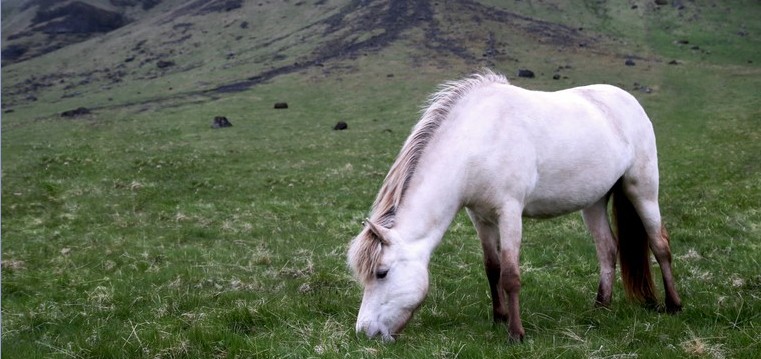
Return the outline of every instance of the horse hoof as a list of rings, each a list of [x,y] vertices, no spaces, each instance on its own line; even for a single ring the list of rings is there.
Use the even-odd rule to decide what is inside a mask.
[[[508,337],[508,341],[511,343],[523,343],[523,340],[525,335],[522,333],[510,333]]]
[[[682,310],[682,306],[681,304],[671,303],[666,303],[666,312],[669,314],[675,314],[681,311]]]
[[[606,302],[600,301],[601,300],[596,300],[594,306],[595,308],[606,309],[610,309],[610,300]]]
[[[525,335],[525,332],[522,327],[520,328],[515,328],[517,329],[510,328],[508,331],[508,338],[510,342],[518,343],[522,343]]]

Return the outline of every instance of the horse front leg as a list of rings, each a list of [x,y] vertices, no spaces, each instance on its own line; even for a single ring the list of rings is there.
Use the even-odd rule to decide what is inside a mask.
[[[493,319],[495,323],[507,322],[508,316],[505,306],[504,291],[500,285],[501,268],[499,250],[499,229],[496,224],[485,219],[469,209],[467,209],[468,214],[476,229],[478,235],[481,242],[484,255],[484,267],[489,284],[493,310]]]
[[[522,341],[525,335],[525,333],[520,316],[520,311],[519,298],[521,286],[519,264],[519,258],[522,230],[522,219],[521,214],[522,210],[519,209],[501,213],[500,220],[500,264],[501,268],[500,285],[505,292],[507,297],[508,329],[509,338],[514,341]]]
[[[612,297],[612,288],[615,278],[615,270],[617,250],[617,245],[611,230],[607,212],[607,205],[609,196],[605,196],[596,203],[582,211],[582,216],[587,227],[594,239],[598,261],[600,266],[600,280],[595,305],[602,307],[609,307]]]

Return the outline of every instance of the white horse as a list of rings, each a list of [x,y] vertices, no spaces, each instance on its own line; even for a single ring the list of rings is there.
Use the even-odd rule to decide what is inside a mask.
[[[522,231],[522,217],[551,217],[582,210],[583,218],[595,241],[601,276],[596,301],[597,305],[610,305],[617,251],[620,258],[623,282],[628,296],[652,306],[657,302],[650,272],[649,254],[651,249],[662,270],[666,310],[673,313],[681,310],[681,302],[674,285],[668,236],[661,222],[658,201],[658,170],[655,138],[650,120],[635,98],[621,89],[607,85],[594,85],[553,92],[531,91],[510,85],[504,76],[485,70],[466,79],[445,84],[429,99],[429,105],[402,148],[383,183],[364,228],[351,244],[348,253],[348,262],[356,277],[364,285],[364,293],[356,324],[356,331],[392,342],[427,295],[428,284],[428,265],[432,253],[458,211],[465,206],[482,243],[486,273],[490,286],[495,322],[507,321],[510,340],[523,340],[524,334],[519,312],[519,253]],[[617,233],[614,237],[608,218],[607,204],[612,196]]]

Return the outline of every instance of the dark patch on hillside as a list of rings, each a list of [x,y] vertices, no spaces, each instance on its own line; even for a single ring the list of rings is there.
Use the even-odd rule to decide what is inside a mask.
[[[25,29],[20,29],[8,36],[7,40],[10,44],[4,48],[2,61],[3,65],[26,60],[64,47],[119,28],[129,23],[129,19],[121,12],[108,10],[80,1],[65,1],[33,0],[25,4],[21,9],[30,9],[36,6],[36,12],[29,25]],[[158,0],[148,1],[112,1],[113,5],[120,4],[124,6],[133,6],[139,3],[146,7],[151,7],[158,3]],[[45,36],[40,40],[39,34],[43,34]]]
[[[118,7],[132,7],[140,5],[143,10],[150,10],[161,2],[161,0],[110,0],[111,4]]]
[[[175,10],[168,14],[167,20],[187,15],[200,16],[218,12],[228,12],[233,11],[242,7],[244,2],[243,0],[195,0]]]
[[[426,22],[430,22],[433,16],[433,11],[428,0],[403,0],[377,1],[355,0],[335,14],[320,22],[309,25],[306,29],[325,27],[321,37],[334,39],[324,43],[308,57],[293,63],[262,72],[245,80],[220,86],[209,91],[220,93],[244,91],[255,85],[266,81],[278,76],[302,70],[332,60],[348,58],[353,58],[363,51],[377,51],[388,45],[399,38],[404,31]],[[357,34],[366,34],[368,33],[378,34],[363,40],[357,39]]]
[[[400,0],[380,1],[354,0],[335,14],[320,22],[307,26],[304,30],[323,28],[322,37],[332,39],[325,42],[310,55],[293,63],[267,70],[245,80],[223,85],[209,91],[221,93],[244,91],[255,85],[269,80],[277,76],[299,71],[314,66],[318,66],[332,60],[351,59],[363,54],[380,50],[402,37],[405,31],[415,28],[425,29],[425,39],[421,45],[438,54],[450,54],[476,64],[481,58],[486,57],[488,62],[484,65],[493,65],[494,57],[502,52],[497,48],[498,42],[493,32],[486,32],[486,48],[482,51],[475,52],[459,39],[441,29],[439,17],[443,17],[445,21],[457,21],[448,18],[448,14],[435,15],[434,5],[439,3],[426,0]],[[489,21],[517,27],[537,41],[561,47],[577,47],[582,43],[588,46],[597,42],[597,39],[581,34],[578,30],[562,25],[539,20],[491,7],[469,0],[456,2],[457,12],[469,14],[475,22]],[[291,35],[287,34],[266,43],[261,46],[269,46]],[[358,37],[358,34],[377,34],[366,38]]]
[[[111,31],[125,25],[127,21],[125,17],[119,13],[106,10],[78,1],[50,9],[39,10],[32,21],[34,25],[31,30],[48,34],[82,34],[103,33]]]

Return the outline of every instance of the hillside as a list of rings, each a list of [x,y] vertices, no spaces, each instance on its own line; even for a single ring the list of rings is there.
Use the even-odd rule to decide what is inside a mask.
[[[357,358],[576,358],[755,358],[761,347],[761,278],[758,259],[761,252],[761,66],[761,8],[757,0],[582,0],[409,0],[2,0],[2,352],[8,358]],[[504,73],[516,86],[547,91],[593,83],[615,84],[635,95],[651,118],[658,143],[661,212],[671,236],[676,284],[686,306],[677,316],[659,313],[627,300],[618,278],[610,309],[593,308],[599,277],[595,246],[578,214],[540,221],[524,220],[521,252],[521,313],[527,337],[522,344],[506,343],[506,329],[493,323],[482,252],[466,214],[458,214],[431,259],[429,297],[393,346],[354,335],[354,325],[362,293],[346,266],[347,243],[357,234],[380,185],[427,98],[438,84],[476,71],[483,66]],[[213,120],[224,115],[233,126],[214,129]],[[286,110],[273,107],[287,101]]]
[[[510,74],[527,67],[545,79],[556,75],[578,81],[593,81],[599,65],[621,73],[625,59],[639,61],[642,68],[657,70],[669,62],[751,62],[758,56],[759,40],[753,28],[756,13],[709,2],[659,6],[652,2],[586,5],[581,8],[560,2],[492,2],[462,1],[453,3],[421,1],[191,1],[65,1],[54,4],[41,0],[3,2],[3,51],[12,54],[15,47],[28,49],[18,56],[4,56],[3,79],[3,109],[43,104],[52,111],[68,107],[111,107],[170,99],[183,101],[194,96],[213,97],[221,92],[240,91],[283,74],[305,71],[324,77],[340,75],[355,67],[356,59],[381,54],[395,58],[405,68],[454,68],[459,73],[484,66],[496,67]],[[728,21],[716,22],[726,15]]]

